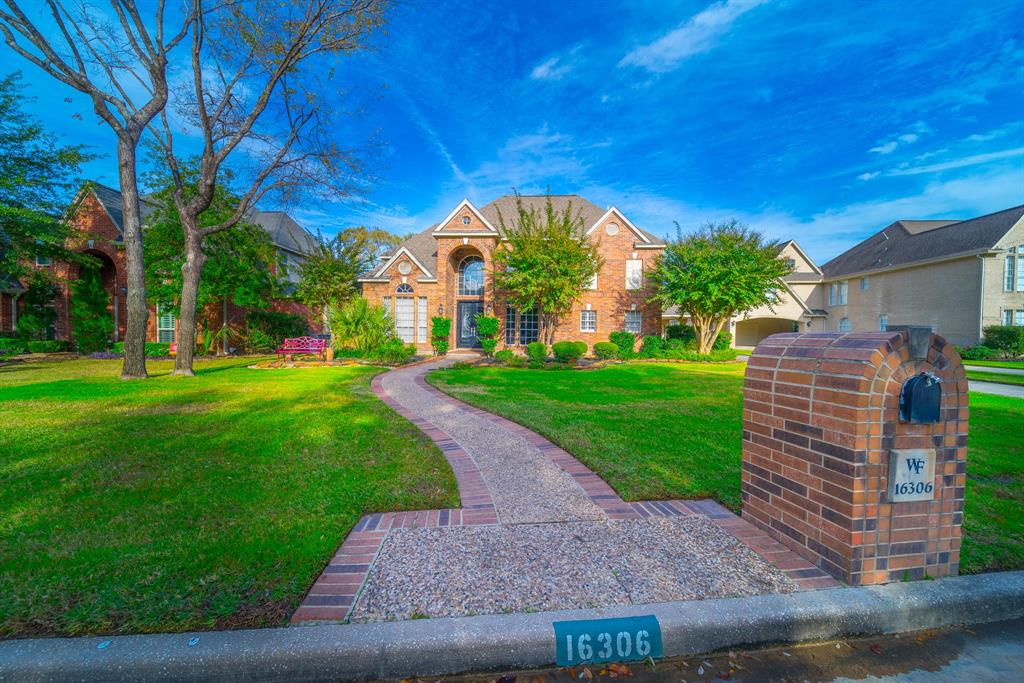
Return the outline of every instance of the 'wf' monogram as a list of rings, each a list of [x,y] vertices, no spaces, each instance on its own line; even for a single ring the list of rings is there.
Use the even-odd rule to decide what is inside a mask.
[[[920,475],[924,468],[926,460],[922,458],[907,458],[906,463],[908,467],[908,472],[916,475]]]

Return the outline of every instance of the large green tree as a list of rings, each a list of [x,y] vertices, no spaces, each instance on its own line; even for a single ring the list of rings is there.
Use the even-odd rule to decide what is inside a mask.
[[[64,247],[68,232],[67,223],[61,219],[75,190],[80,184],[78,177],[81,164],[93,157],[80,146],[60,145],[56,135],[46,130],[37,119],[27,114],[22,106],[26,98],[19,73],[0,78],[0,286],[26,275],[30,263],[38,257],[54,260],[79,260]]]
[[[677,223],[677,238],[666,247],[649,274],[649,280],[655,290],[655,299],[665,307],[678,306],[681,313],[689,316],[696,335],[699,353],[709,354],[718,335],[732,317],[760,306],[772,304],[779,279],[791,272],[784,261],[778,257],[779,243],[767,240],[758,232],[732,220],[717,224],[709,223],[697,232],[683,236]]]
[[[548,195],[543,212],[534,206],[527,207],[516,193],[516,218],[510,222],[499,212],[500,229],[505,239],[494,255],[495,268],[494,275],[495,288],[505,296],[507,301],[521,310],[537,308],[541,335],[545,342],[552,344],[556,327],[569,312],[584,290],[603,265],[603,260],[598,251],[598,245],[585,234],[582,216],[578,210],[574,212],[571,202],[561,211],[556,211]]]
[[[369,229],[360,226],[343,230],[329,240],[318,234],[318,246],[314,253],[308,255],[300,268],[300,280],[296,293],[297,298],[309,306],[326,320],[330,318],[330,310],[339,308],[359,294],[358,278],[375,265],[383,251],[396,245],[401,241],[400,237],[381,229]]]
[[[203,318],[211,303],[225,301],[245,308],[265,308],[277,290],[278,281],[271,268],[275,258],[275,249],[264,229],[242,220],[229,232],[214,232],[202,240],[206,259],[202,278],[199,282],[195,302],[198,320],[208,335],[217,334],[226,342],[227,330],[219,329],[215,321]],[[152,303],[170,304],[178,311],[183,283],[183,264],[185,260],[184,234],[174,200],[175,186],[163,175],[150,175],[146,180],[161,188],[145,198],[154,211],[147,219],[145,230],[146,287]],[[209,208],[198,216],[199,227],[218,224],[237,210],[239,199],[223,186],[217,186]]]

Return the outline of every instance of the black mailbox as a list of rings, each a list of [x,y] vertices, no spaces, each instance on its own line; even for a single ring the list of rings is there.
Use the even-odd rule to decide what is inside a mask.
[[[899,404],[901,422],[923,424],[940,422],[941,394],[941,379],[932,373],[923,372],[906,381],[901,390]]]

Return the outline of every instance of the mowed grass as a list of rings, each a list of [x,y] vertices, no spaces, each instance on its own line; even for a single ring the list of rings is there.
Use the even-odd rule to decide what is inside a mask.
[[[457,398],[492,411],[530,427],[565,448],[601,476],[626,500],[711,497],[737,511],[740,507],[740,485],[743,364],[642,364],[617,365],[590,371],[554,371],[495,368],[449,369],[428,374],[428,381]],[[1024,568],[1024,400],[972,393],[963,545],[961,572]]]
[[[965,360],[961,362],[966,366],[998,367],[1002,368],[1017,369],[1024,370],[1024,361],[1004,361],[982,360],[973,360],[969,361]]]
[[[453,474],[439,450],[414,427],[381,403],[368,387],[376,369],[359,366],[304,369],[251,370],[246,359],[201,362],[196,379],[169,377],[171,362],[152,362],[148,381],[119,381],[119,361],[79,361],[0,366],[0,635],[123,633],[284,624],[352,526],[364,512],[458,506],[459,500]]]
[[[967,375],[968,379],[971,380],[1009,384],[1024,386],[1024,374],[1020,375],[980,371],[968,370]]]

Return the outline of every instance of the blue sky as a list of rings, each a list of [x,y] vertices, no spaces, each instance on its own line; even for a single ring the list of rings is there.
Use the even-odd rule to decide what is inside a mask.
[[[690,230],[707,221],[735,217],[775,238],[795,238],[820,264],[897,218],[970,217],[1024,203],[1024,4],[1011,1],[820,2],[813,0],[729,0],[722,2],[426,2],[399,5],[374,52],[354,59],[342,72],[342,80],[359,82],[355,95],[328,94],[328,105],[347,109],[357,100],[364,113],[338,132],[351,145],[374,131],[382,143],[370,164],[378,177],[365,199],[332,204],[303,203],[288,209],[307,227],[329,233],[358,223],[405,234],[440,221],[464,196],[481,205],[508,191],[578,193],[603,206],[615,204],[636,223],[659,235],[674,233],[673,220]],[[2,51],[4,70],[23,69],[36,102],[30,108],[70,141],[85,141],[100,151],[111,149],[109,132],[96,122],[87,104]],[[113,153],[88,167],[89,176],[116,185]]]

